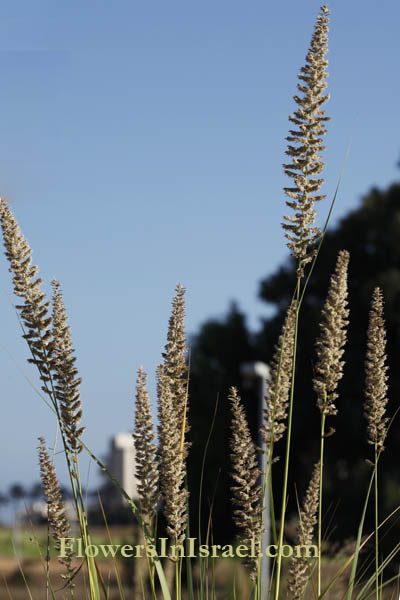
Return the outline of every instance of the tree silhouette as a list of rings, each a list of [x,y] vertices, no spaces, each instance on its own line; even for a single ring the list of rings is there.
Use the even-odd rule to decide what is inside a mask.
[[[15,483],[10,486],[9,491],[9,495],[11,499],[15,501],[23,499],[26,495],[26,491],[22,484],[19,483]]]

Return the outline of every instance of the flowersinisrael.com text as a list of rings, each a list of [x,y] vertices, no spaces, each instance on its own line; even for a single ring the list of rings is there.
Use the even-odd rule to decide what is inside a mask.
[[[65,557],[72,552],[77,558],[90,557],[101,557],[112,558],[119,555],[125,558],[157,557],[162,558],[178,558],[185,557],[194,558],[198,557],[225,558],[232,558],[236,556],[240,558],[253,557],[264,555],[273,558],[278,556],[278,545],[268,545],[263,551],[258,550],[254,539],[249,546],[244,544],[232,545],[210,545],[202,544],[198,547],[196,538],[187,538],[185,545],[172,545],[168,547],[168,538],[160,538],[158,550],[153,544],[141,544],[135,545],[123,544],[102,544],[98,545],[92,544],[85,546],[81,538],[66,537],[68,538],[60,538],[60,557]],[[316,545],[301,545],[293,546],[285,544],[280,547],[279,554],[285,558],[294,556],[318,557],[318,549]]]

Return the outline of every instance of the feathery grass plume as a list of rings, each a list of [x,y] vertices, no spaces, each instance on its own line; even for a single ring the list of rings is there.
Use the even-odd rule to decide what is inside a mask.
[[[261,428],[261,433],[267,445],[279,441],[282,437],[287,427],[286,423],[287,413],[291,383],[293,360],[294,344],[294,338],[296,318],[296,303],[294,300],[288,309],[281,334],[279,338],[271,364],[271,369],[268,384],[267,394],[265,398],[266,406],[264,410],[264,422]]]
[[[378,286],[373,293],[369,318],[369,324],[367,334],[367,351],[365,367],[366,375],[366,386],[365,393],[367,398],[364,405],[365,413],[368,423],[368,427],[369,443],[375,445],[378,451],[383,451],[389,419],[384,417],[387,401],[387,382],[388,378],[387,373],[388,368],[386,364],[386,334],[383,313],[383,294]]]
[[[311,260],[314,253],[308,251],[309,246],[315,243],[321,234],[320,229],[314,225],[316,212],[313,207],[315,202],[321,200],[326,196],[317,194],[325,180],[314,177],[323,171],[324,164],[319,153],[325,149],[322,138],[326,131],[324,123],[329,119],[321,107],[329,98],[329,94],[323,94],[327,84],[325,80],[328,75],[326,71],[328,62],[326,58],[327,53],[329,12],[328,7],[323,5],[317,19],[309,50],[306,57],[306,64],[301,70],[297,87],[302,96],[295,95],[294,100],[299,105],[293,116],[289,114],[289,120],[296,125],[297,129],[289,131],[290,135],[286,138],[289,143],[286,153],[293,161],[283,165],[285,173],[294,180],[294,187],[284,188],[285,193],[292,200],[286,201],[287,206],[295,212],[295,216],[284,215],[286,223],[282,223],[288,242],[288,248],[299,263],[298,276],[304,276],[303,267]]]
[[[150,526],[155,513],[158,499],[158,479],[157,446],[153,441],[155,437],[151,412],[149,395],[147,389],[147,377],[141,366],[138,370],[136,390],[135,421],[135,427],[133,435],[135,450],[136,476],[138,480],[138,491],[140,502],[141,513],[146,523]]]
[[[343,373],[344,362],[342,358],[347,337],[347,330],[349,311],[347,307],[347,298],[348,294],[347,281],[349,254],[346,250],[341,250],[338,255],[335,271],[331,278],[327,297],[322,313],[322,320],[320,326],[320,335],[316,343],[317,363],[315,368],[316,376],[313,381],[314,387],[317,394],[317,406],[324,415],[337,415],[337,410],[334,403],[338,396],[336,390]]]
[[[14,293],[24,299],[24,304],[15,306],[20,311],[22,322],[26,329],[23,336],[29,344],[33,357],[27,360],[38,367],[41,379],[44,383],[48,382],[50,377],[49,362],[47,354],[47,347],[51,339],[51,334],[49,330],[51,319],[48,315],[49,302],[45,302],[45,295],[40,288],[42,280],[38,275],[38,267],[33,265],[31,257],[32,251],[28,243],[24,237],[10,208],[4,200],[0,198],[0,217],[6,256],[10,264],[9,270],[13,275]],[[47,389],[43,390],[48,393]]]
[[[308,546],[312,545],[314,528],[317,521],[317,516],[319,500],[320,470],[320,464],[318,461],[314,466],[312,475],[303,503],[303,507],[300,511],[300,521],[297,530],[297,544],[303,546]],[[305,556],[297,556],[293,554],[290,561],[288,580],[288,588],[291,594],[290,598],[294,600],[300,600],[304,596],[305,587],[309,578],[309,572],[310,560]]]
[[[317,405],[321,413],[320,458],[320,480],[318,522],[318,547],[319,553],[317,571],[317,580],[318,596],[321,592],[322,571],[321,550],[322,545],[323,471],[324,462],[325,428],[326,417],[336,415],[337,411],[335,401],[338,396],[336,390],[343,373],[344,362],[342,358],[347,337],[347,329],[349,312],[347,308],[347,278],[349,258],[349,253],[345,250],[341,250],[338,255],[335,271],[331,277],[328,293],[322,313],[322,320],[320,324],[320,335],[316,343],[317,362],[315,368],[316,376],[313,380],[314,389],[317,395]],[[334,433],[335,429],[331,428],[330,433]]]
[[[178,415],[174,405],[169,376],[165,374],[163,365],[158,365],[157,374],[159,431],[159,466],[160,486],[164,505],[163,509],[167,522],[167,530],[174,544],[182,544],[185,538],[187,515],[187,492],[184,485],[186,470],[183,449],[181,442],[181,432]]]
[[[61,495],[61,491],[57,479],[54,466],[50,459],[45,445],[45,441],[43,437],[39,437],[39,444],[38,448],[40,472],[42,487],[48,509],[48,516],[50,525],[52,529],[55,542],[55,550],[60,551],[60,539],[70,537],[70,525],[65,510]],[[71,565],[73,554],[69,549],[66,549],[64,557],[58,556],[58,561],[66,567],[67,577],[70,581],[73,573],[73,570]]]
[[[52,283],[53,291],[52,302],[53,306],[52,317],[53,323],[52,334],[53,338],[49,345],[49,354],[51,358],[51,367],[54,374],[56,398],[59,404],[61,419],[68,448],[72,453],[78,453],[83,449],[78,440],[86,428],[79,426],[82,415],[79,386],[82,380],[78,375],[78,371],[75,365],[76,360],[73,347],[64,304],[59,282],[53,279]]]
[[[165,375],[169,378],[173,404],[178,417],[178,425],[182,430],[183,434],[189,431],[187,416],[188,408],[188,382],[185,376],[187,372],[186,357],[186,342],[184,326],[185,307],[184,298],[185,290],[179,282],[176,287],[176,292],[172,302],[172,312],[170,317],[167,337],[167,341],[163,355],[164,361],[164,369]],[[185,442],[184,449],[184,453],[186,458],[189,445]]]
[[[250,548],[253,539],[256,556],[260,550],[261,536],[261,507],[260,503],[262,492],[259,482],[261,473],[258,467],[258,461],[255,446],[251,437],[246,417],[238,392],[235,387],[231,387],[229,397],[232,415],[231,426],[232,437],[230,442],[231,452],[232,471],[231,475],[236,485],[231,487],[233,495],[232,500],[234,507],[233,516],[236,526],[242,531],[243,541]],[[249,557],[245,560],[250,569],[250,577],[254,582],[257,577],[259,560],[258,556],[254,557]]]

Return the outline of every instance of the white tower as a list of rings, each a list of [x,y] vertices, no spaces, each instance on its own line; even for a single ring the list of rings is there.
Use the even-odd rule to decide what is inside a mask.
[[[115,435],[111,441],[109,454],[107,458],[107,466],[111,473],[119,482],[124,489],[131,498],[137,497],[137,479],[135,475],[135,449],[132,434],[122,432]]]

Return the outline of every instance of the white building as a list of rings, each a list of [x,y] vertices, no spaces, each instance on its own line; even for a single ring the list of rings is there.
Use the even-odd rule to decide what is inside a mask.
[[[137,479],[135,475],[135,449],[132,434],[122,432],[115,435],[111,440],[109,453],[107,457],[107,466],[112,475],[118,480],[121,485],[131,498],[137,497]]]

